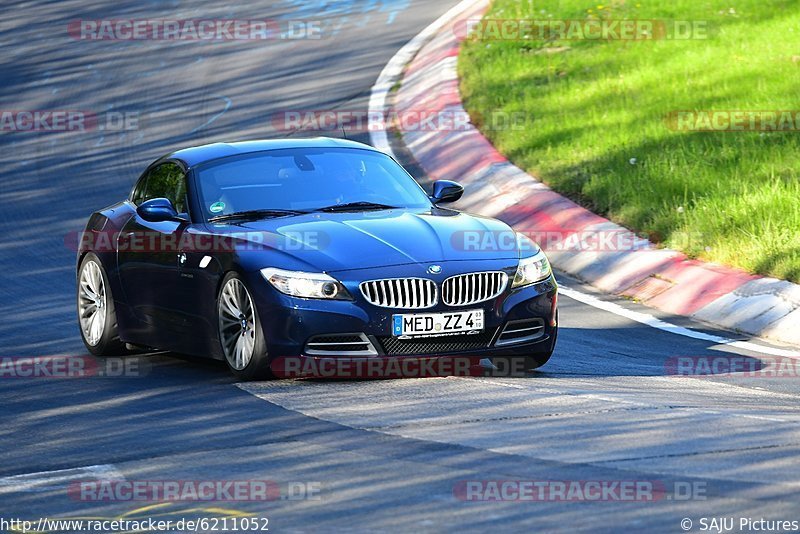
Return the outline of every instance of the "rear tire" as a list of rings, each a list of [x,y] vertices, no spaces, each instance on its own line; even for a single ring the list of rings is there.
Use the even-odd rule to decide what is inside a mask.
[[[223,279],[217,301],[218,328],[220,347],[231,374],[244,381],[273,378],[269,366],[267,350],[262,328],[252,296],[243,279],[236,272],[230,272]]]
[[[91,252],[86,254],[79,266],[77,280],[77,308],[79,329],[84,343],[87,349],[92,355],[102,357],[123,355],[127,353],[124,343],[120,341],[113,297],[107,275],[97,255]]]

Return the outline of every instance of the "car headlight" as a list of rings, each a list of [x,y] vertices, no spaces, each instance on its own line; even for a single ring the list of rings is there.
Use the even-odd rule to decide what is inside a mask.
[[[544,252],[540,249],[534,256],[521,259],[512,284],[512,288],[527,286],[541,281],[549,277],[552,272],[549,262]]]
[[[261,270],[262,276],[274,287],[282,293],[295,297],[317,299],[352,300],[351,296],[341,282],[324,273],[311,273],[295,271],[289,271],[273,268],[266,268]]]

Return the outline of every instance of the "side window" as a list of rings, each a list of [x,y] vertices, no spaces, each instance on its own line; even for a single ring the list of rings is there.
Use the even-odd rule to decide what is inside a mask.
[[[146,178],[146,182],[142,196],[142,201],[148,200],[154,198],[167,198],[172,202],[178,213],[186,213],[186,180],[183,171],[174,163],[168,162],[160,165],[150,171]],[[134,196],[134,202],[139,192],[137,186],[137,192]]]
[[[149,172],[140,178],[135,187],[131,199],[131,201],[138,206],[145,200],[145,196],[148,177],[149,177]]]

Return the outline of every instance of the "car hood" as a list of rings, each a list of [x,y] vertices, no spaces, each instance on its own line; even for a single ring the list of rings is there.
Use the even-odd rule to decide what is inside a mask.
[[[251,267],[257,268],[257,263],[281,268],[312,269],[329,272],[407,264],[498,259],[518,259],[519,255],[512,228],[496,219],[467,214],[456,211],[436,208],[431,210],[387,210],[351,213],[317,213],[227,225],[214,225],[214,233],[232,233],[251,246],[246,248],[251,251],[259,250],[259,261],[249,254]],[[271,255],[260,261],[263,254]]]

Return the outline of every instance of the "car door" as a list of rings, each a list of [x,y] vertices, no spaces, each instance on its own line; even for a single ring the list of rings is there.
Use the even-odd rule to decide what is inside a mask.
[[[217,236],[208,232],[202,224],[195,224],[186,228],[181,241],[179,273],[179,280],[175,295],[176,303],[193,333],[187,341],[193,347],[190,352],[207,352],[206,348],[215,343],[217,339],[216,306],[217,289],[224,273],[220,259],[229,254],[230,240],[221,239]]]
[[[137,205],[154,198],[167,198],[172,202],[179,214],[184,212],[186,221],[148,222],[136,214],[123,227],[118,240],[118,271],[128,304],[142,324],[142,328],[137,337],[144,343],[161,348],[179,348],[182,339],[192,328],[182,309],[181,300],[180,267],[184,256],[180,250],[182,236],[190,224],[186,196],[187,187],[185,173],[179,164],[167,160],[152,167],[141,179],[135,190],[132,202]]]

